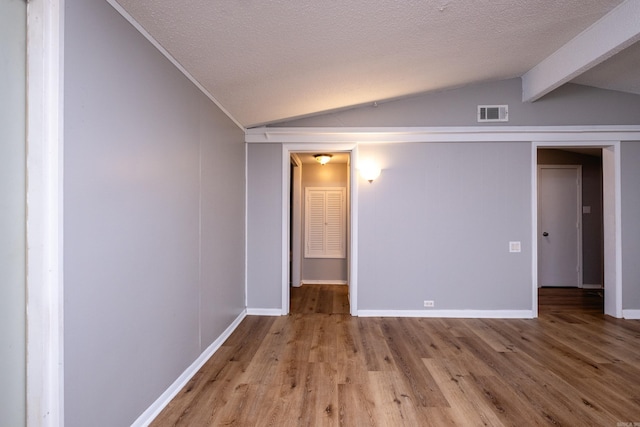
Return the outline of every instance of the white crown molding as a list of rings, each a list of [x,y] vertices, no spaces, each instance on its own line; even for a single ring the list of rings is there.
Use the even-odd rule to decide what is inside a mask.
[[[421,127],[383,127],[361,128],[354,127],[332,128],[303,127],[299,128],[254,128],[245,130],[245,143],[291,143],[306,144],[329,143],[333,144],[344,143],[395,143],[418,142],[567,142],[580,141],[586,145],[601,144],[608,141],[640,140],[640,126],[636,125],[615,126],[603,125],[599,126],[542,126],[538,127],[520,126]]]

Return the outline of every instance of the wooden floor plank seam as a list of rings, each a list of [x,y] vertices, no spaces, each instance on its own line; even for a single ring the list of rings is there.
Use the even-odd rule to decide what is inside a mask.
[[[150,425],[157,427],[174,426],[512,426],[546,425],[565,426],[614,426],[640,423],[640,321],[614,319],[602,314],[603,300],[598,293],[572,289],[541,289],[538,319],[466,319],[358,318],[349,316],[348,287],[336,285],[305,285],[291,290],[291,315],[279,317],[247,316],[230,337]]]

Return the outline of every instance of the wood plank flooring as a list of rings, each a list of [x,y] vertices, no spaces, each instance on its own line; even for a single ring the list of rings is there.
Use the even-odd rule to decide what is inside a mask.
[[[343,307],[339,297],[320,297],[320,289],[310,289],[317,296],[293,295],[291,300],[308,301],[295,307],[303,312],[281,317],[247,316],[232,335],[155,420],[152,426],[505,426],[627,426],[640,421],[640,321],[619,320],[604,316],[597,308],[582,307],[563,290],[541,291],[540,318],[531,320],[376,318],[358,318],[343,314],[314,313],[315,309],[329,311],[328,307]]]
[[[575,312],[604,313],[604,290],[600,289],[589,289],[554,287],[540,288],[538,293],[539,301],[539,313]]]
[[[290,294],[290,313],[295,314],[308,314],[312,313],[321,314],[349,314],[348,286],[342,285],[311,285],[307,284],[300,287],[292,287]]]

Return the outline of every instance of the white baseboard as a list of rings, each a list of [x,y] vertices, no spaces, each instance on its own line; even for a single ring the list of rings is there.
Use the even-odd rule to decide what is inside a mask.
[[[308,280],[304,279],[306,280],[302,280],[301,284],[309,284],[328,285],[347,285],[347,281],[341,280]]]
[[[600,284],[583,284],[582,287],[584,289],[603,289],[603,286]]]
[[[282,309],[262,308],[247,308],[246,310],[246,314],[248,315],[265,316],[281,316],[284,314],[283,313]]]
[[[147,427],[158,415],[166,406],[182,389],[188,382],[222,345],[238,326],[247,315],[247,311],[243,310],[238,316],[216,340],[210,345],[200,355],[169,387],[159,398],[132,423],[131,427]]]
[[[636,320],[640,320],[640,309],[623,309],[622,311],[624,320],[625,319]]]
[[[405,317],[428,318],[487,318],[506,319],[510,318],[519,319],[530,319],[535,317],[532,310],[358,310],[358,316],[363,317]]]

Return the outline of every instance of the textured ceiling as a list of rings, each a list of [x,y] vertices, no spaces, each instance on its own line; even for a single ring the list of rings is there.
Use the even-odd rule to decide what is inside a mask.
[[[345,2],[330,0],[236,0],[114,0],[167,51],[242,126],[249,127],[356,105],[482,82],[521,76],[537,64],[620,4],[622,0],[403,0],[352,0]],[[579,82],[605,88],[620,72],[614,60],[608,60]],[[638,44],[626,60],[638,70]],[[640,81],[637,77],[614,89],[621,90]],[[628,65],[622,65],[623,71],[628,72]]]
[[[636,42],[635,44],[606,61],[591,69],[575,79],[574,82],[577,83],[601,88],[640,94],[640,42]]]

